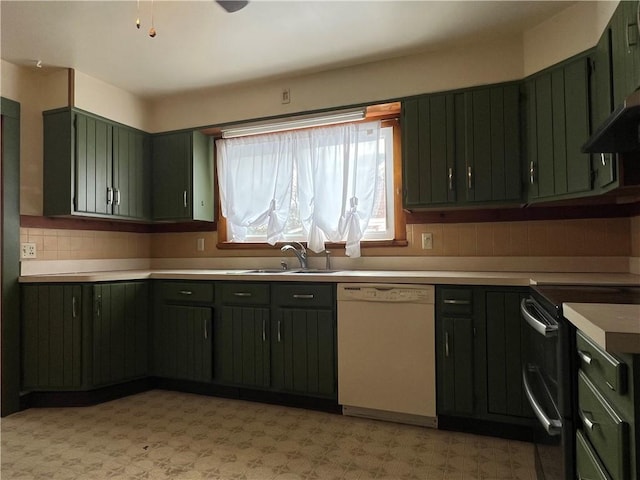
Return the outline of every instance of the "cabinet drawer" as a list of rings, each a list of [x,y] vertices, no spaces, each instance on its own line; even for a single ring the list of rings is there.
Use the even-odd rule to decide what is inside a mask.
[[[577,350],[580,363],[580,367],[589,377],[597,387],[614,391],[621,395],[627,394],[627,366],[623,361],[604,351],[591,340],[581,332],[577,331]]]
[[[628,478],[630,450],[628,424],[620,418],[618,414],[597,390],[583,371],[579,371],[578,379],[579,413],[587,436],[605,467],[614,480],[623,480]]]
[[[167,301],[184,302],[212,302],[214,299],[214,287],[212,283],[206,282],[163,282],[161,285],[161,293],[163,300]]]
[[[334,286],[329,284],[322,285],[302,283],[298,284],[274,285],[274,304],[278,306],[320,307],[324,307],[333,308],[334,304],[333,293]]]
[[[576,433],[576,463],[578,478],[593,480],[611,480],[611,479],[591,445],[589,441],[579,429]]]
[[[253,283],[241,283],[231,282],[221,284],[221,294],[222,302],[226,304],[250,304],[254,305],[261,304],[269,304],[269,284]]]
[[[473,309],[473,293],[471,289],[449,288],[442,288],[440,291],[439,301],[441,306],[442,313],[451,314],[471,314]]]

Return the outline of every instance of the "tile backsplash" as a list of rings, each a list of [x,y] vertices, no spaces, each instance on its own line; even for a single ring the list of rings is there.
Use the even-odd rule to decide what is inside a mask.
[[[640,256],[640,215],[632,218],[585,219],[563,220],[451,224],[441,223],[407,225],[408,247],[382,247],[361,249],[363,256],[455,256],[468,257],[517,256],[521,257],[588,256]],[[191,258],[267,256],[281,256],[280,248],[262,249],[217,249],[217,232],[159,233],[139,233],[29,228],[21,228],[21,242],[34,242],[39,260],[150,258]],[[423,250],[421,246],[421,233],[431,233],[433,249]],[[198,239],[204,239],[204,250],[198,250]],[[339,257],[345,253],[337,248],[332,254]]]

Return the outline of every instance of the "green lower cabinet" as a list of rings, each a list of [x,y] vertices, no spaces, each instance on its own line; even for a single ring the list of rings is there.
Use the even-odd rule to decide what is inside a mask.
[[[277,390],[314,396],[333,397],[337,395],[336,359],[334,311],[296,308],[277,308],[271,330],[272,354],[272,388]]]
[[[269,388],[270,384],[270,354],[269,309],[263,307],[241,306],[222,306],[214,323],[213,333],[214,343],[214,380],[221,383],[239,385],[249,387]]]
[[[53,284],[49,285],[25,285],[21,287],[22,297],[22,390],[77,390],[83,387],[83,314],[82,310],[83,300],[81,285],[67,284]]]
[[[156,376],[177,379],[210,382],[212,378],[212,308],[203,306],[191,306],[162,304],[156,306],[154,315],[153,352],[153,371]]]
[[[438,413],[453,415],[459,414],[466,415],[471,415],[475,412],[474,399],[474,357],[473,320],[469,318],[457,318],[445,317],[439,322],[438,343],[439,347],[438,352]]]
[[[487,409],[488,413],[510,416],[531,418],[532,413],[524,392],[522,381],[523,354],[527,344],[527,336],[528,332],[520,318],[520,301],[527,296],[525,292],[486,291],[486,313],[487,317],[486,328],[487,390]]]
[[[521,320],[519,307],[521,299],[527,296],[528,288],[513,287],[465,286],[436,286],[436,318],[437,402],[438,414],[448,416],[482,420],[517,426],[527,426],[533,421],[533,415],[524,393],[522,383],[522,369],[528,333]]]
[[[148,312],[149,290],[147,282],[127,282],[100,284],[93,286],[93,307],[92,338],[92,385],[99,386],[117,383],[148,375]]]

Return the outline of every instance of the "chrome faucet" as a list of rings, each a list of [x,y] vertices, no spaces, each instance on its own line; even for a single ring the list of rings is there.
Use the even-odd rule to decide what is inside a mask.
[[[301,269],[308,269],[307,256],[307,252],[304,246],[299,242],[293,242],[300,246],[298,250],[293,244],[287,244],[282,247],[280,251],[284,252],[288,250],[292,250],[295,255],[298,259],[300,263]]]

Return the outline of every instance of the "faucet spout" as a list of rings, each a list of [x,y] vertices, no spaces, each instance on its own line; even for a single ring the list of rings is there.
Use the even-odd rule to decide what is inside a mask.
[[[283,252],[291,250],[297,258],[300,263],[300,267],[303,269],[308,269],[307,256],[307,252],[304,246],[300,242],[296,242],[300,248],[298,250],[293,244],[287,244],[282,247],[281,250]]]

